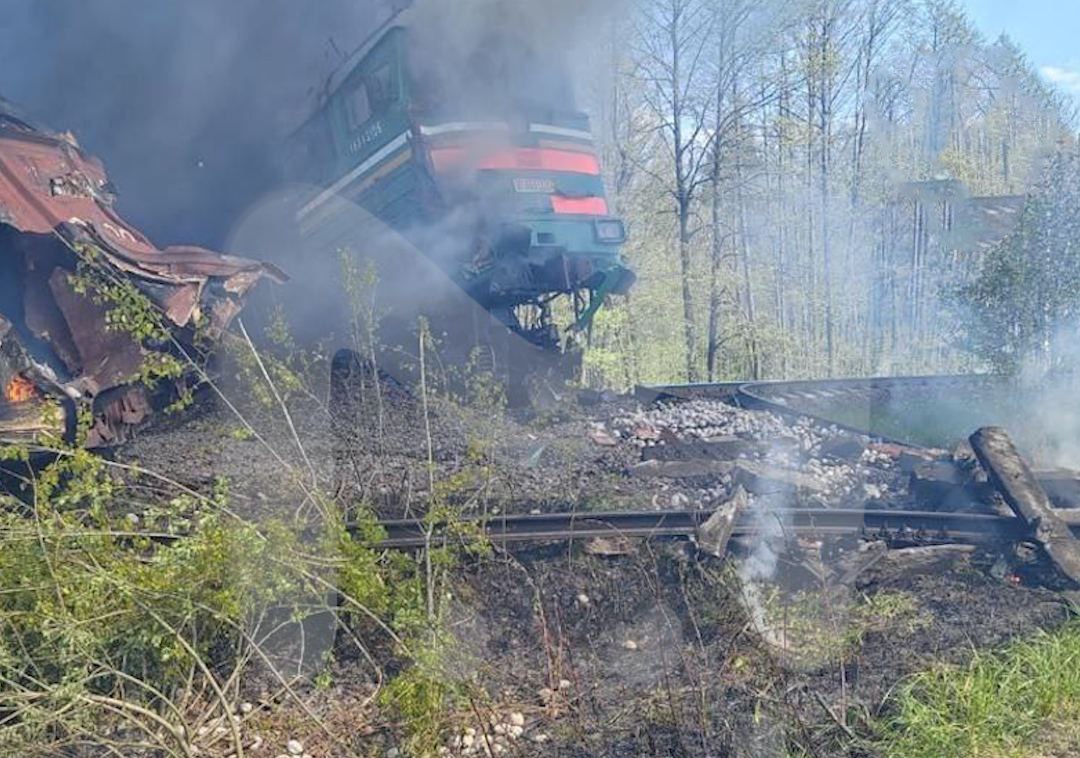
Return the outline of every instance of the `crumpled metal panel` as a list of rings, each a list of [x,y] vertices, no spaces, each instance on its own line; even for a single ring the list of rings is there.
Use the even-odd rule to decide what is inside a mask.
[[[14,333],[14,325],[0,313],[0,439],[10,442],[34,442],[44,435],[60,436],[66,432],[66,418],[62,412],[51,412],[44,402],[45,396],[38,386],[51,386],[49,377],[38,369],[19,343]],[[17,388],[21,391],[29,388],[32,393],[21,402],[9,402],[12,388]]]
[[[241,296],[263,276],[284,281],[284,276],[278,270],[256,261],[224,255],[193,246],[158,248],[140,232],[123,221],[113,210],[111,188],[101,163],[78,148],[70,137],[14,129],[0,116],[0,222],[30,234],[57,234],[70,244],[89,243],[99,248],[117,268],[126,273],[182,287],[186,285],[205,285],[209,279],[221,279],[228,292]],[[179,309],[169,315],[179,325],[184,325],[192,315]]]
[[[86,444],[91,447],[116,443],[150,414],[149,393],[130,384],[147,352],[127,334],[107,328],[105,307],[74,291],[70,278],[79,259],[75,251],[92,250],[95,259],[133,283],[179,329],[190,327],[198,316],[203,333],[218,339],[242,308],[244,296],[265,277],[282,283],[287,278],[273,266],[192,246],[158,248],[146,236],[120,218],[113,208],[114,195],[101,161],[85,153],[70,134],[57,134],[26,122],[0,97],[0,276],[22,280],[16,291],[17,307],[0,299],[0,347],[9,359],[0,361],[0,439],[23,439],[32,414],[23,389],[27,381],[36,388],[34,400],[54,399],[65,405],[81,402],[90,406],[96,420]],[[3,234],[6,226],[18,234]],[[65,423],[71,427],[71,407]],[[5,436],[5,427],[17,433]]]

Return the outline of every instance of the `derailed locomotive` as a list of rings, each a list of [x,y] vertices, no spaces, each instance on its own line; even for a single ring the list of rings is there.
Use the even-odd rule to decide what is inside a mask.
[[[289,172],[291,180],[318,188],[306,197],[297,214],[307,260],[331,258],[343,248],[357,252],[375,262],[380,313],[380,340],[387,347],[382,368],[408,376],[407,362],[392,356],[410,354],[418,316],[426,316],[441,346],[442,360],[460,364],[470,361],[493,371],[518,398],[530,377],[575,375],[581,357],[572,335],[584,333],[608,295],[627,293],[635,278],[620,256],[626,234],[623,222],[610,213],[588,116],[574,109],[567,76],[549,61],[540,60],[527,41],[501,29],[459,51],[433,50],[414,7],[396,13],[329,81],[315,111],[290,140]],[[318,299],[330,290],[324,268],[310,266],[324,282],[310,285],[304,300]],[[313,319],[324,326],[332,318]]]

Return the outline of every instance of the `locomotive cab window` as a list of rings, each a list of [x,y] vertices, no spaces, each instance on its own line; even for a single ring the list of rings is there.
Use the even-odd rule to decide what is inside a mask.
[[[357,66],[344,90],[341,100],[346,127],[351,131],[360,129],[373,120],[390,112],[401,99],[399,69],[396,44],[386,44],[376,50]],[[393,37],[387,42],[394,42]]]
[[[365,78],[365,88],[367,92],[368,101],[374,114],[379,114],[385,112],[397,101],[398,97],[395,69],[393,63],[387,62],[377,68]]]
[[[346,96],[345,103],[345,113],[348,127],[352,130],[358,129],[368,122],[372,116],[371,102],[365,82],[361,82],[355,89]]]

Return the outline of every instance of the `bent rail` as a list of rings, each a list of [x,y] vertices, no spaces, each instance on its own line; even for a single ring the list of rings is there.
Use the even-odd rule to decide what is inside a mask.
[[[866,434],[883,441],[912,445],[912,441],[898,439],[837,419],[834,411],[864,408],[868,419],[876,415],[890,413],[889,406],[894,398],[922,392],[929,397],[955,396],[1001,386],[1004,378],[994,375],[944,375],[938,376],[852,378],[821,380],[793,380],[664,385],[637,387],[636,396],[645,401],[708,399],[722,400],[744,408],[767,411],[791,420],[806,419],[818,424],[833,426],[853,433]]]

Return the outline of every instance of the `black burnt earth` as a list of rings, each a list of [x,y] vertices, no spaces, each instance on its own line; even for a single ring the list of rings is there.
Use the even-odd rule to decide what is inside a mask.
[[[894,548],[853,536],[821,536],[771,527],[769,507],[930,508],[913,494],[899,458],[911,454],[844,431],[741,409],[710,399],[647,407],[627,398],[585,406],[570,405],[541,417],[464,408],[438,400],[424,405],[411,393],[395,387],[384,395],[382,428],[368,415],[348,421],[346,440],[329,432],[341,428],[341,416],[311,393],[288,400],[293,427],[282,423],[280,408],[249,402],[240,406],[255,438],[222,402],[207,398],[199,412],[159,425],[117,453],[119,459],[164,468],[185,485],[205,492],[224,476],[240,510],[253,516],[291,514],[304,503],[296,488],[298,440],[316,472],[343,504],[370,503],[384,519],[422,515],[434,490],[465,515],[545,511],[710,508],[746,488],[748,518],[761,518],[758,536],[737,537],[724,560],[701,555],[690,543],[639,540],[527,543],[465,558],[449,576],[445,624],[452,650],[439,665],[440,675],[470,695],[457,705],[440,740],[445,755],[485,755],[485,747],[520,756],[771,756],[798,747],[813,755],[873,755],[871,720],[889,712],[889,695],[905,678],[938,662],[960,663],[1039,629],[1052,629],[1067,618],[1060,577],[1034,552],[1001,545]],[[344,652],[332,666],[332,688],[301,687],[307,706],[352,736],[357,749],[393,751],[406,735],[391,710],[367,699],[374,687],[362,660]],[[283,702],[259,726],[268,735],[304,720],[294,704]],[[393,648],[372,649],[390,673],[405,671]],[[302,737],[309,750],[323,739],[314,731]],[[966,507],[992,512],[995,504],[975,501]]]

